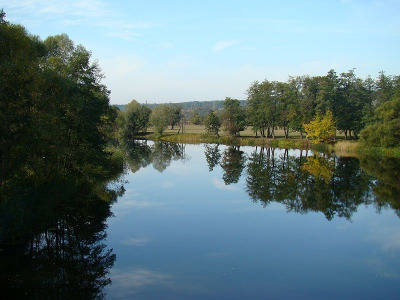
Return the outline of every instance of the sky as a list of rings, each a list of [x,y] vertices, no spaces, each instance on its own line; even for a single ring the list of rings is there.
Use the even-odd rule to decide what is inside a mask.
[[[308,75],[312,76],[325,75],[332,68],[339,74],[354,68],[357,76],[363,78],[370,76],[375,79],[383,69],[387,75],[399,75],[400,65],[400,0],[294,0],[200,1],[155,0],[141,1],[115,0],[111,1],[99,0],[0,0],[0,6],[6,13],[6,20],[24,25],[30,33],[44,39],[51,35],[65,33],[77,44],[81,44],[91,51],[93,60],[97,60],[105,76],[103,82],[111,91],[110,104],[127,104],[134,98],[141,103],[162,103],[194,101],[222,100],[228,97],[246,100],[246,91],[252,82],[263,79],[285,81],[291,76]]]

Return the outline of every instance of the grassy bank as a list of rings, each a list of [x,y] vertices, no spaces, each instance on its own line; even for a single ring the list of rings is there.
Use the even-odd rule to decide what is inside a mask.
[[[396,157],[400,158],[400,148],[386,148],[361,145],[359,141],[350,141],[344,140],[344,136],[338,133],[336,143],[332,145],[320,144],[316,145],[305,139],[301,139],[299,133],[295,132],[291,133],[288,140],[284,138],[284,134],[282,130],[276,130],[276,139],[256,137],[254,133],[248,129],[241,132],[241,136],[237,137],[232,137],[222,132],[220,137],[215,137],[205,134],[205,128],[201,125],[187,125],[184,134],[178,133],[178,129],[170,130],[166,130],[162,137],[156,137],[151,130],[143,137],[150,140],[158,140],[179,143],[195,144],[206,143],[213,143],[226,145],[247,146],[275,147],[289,149],[309,149],[320,152],[335,152],[338,156],[353,157],[357,157],[365,155],[369,155],[387,157]]]

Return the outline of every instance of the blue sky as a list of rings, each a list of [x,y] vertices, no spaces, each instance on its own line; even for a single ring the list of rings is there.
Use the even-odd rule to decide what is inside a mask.
[[[341,73],[356,67],[356,74],[363,79],[370,74],[374,79],[382,69],[389,75],[399,75],[400,59],[400,0],[369,0],[239,1],[162,1],[48,0],[0,0],[0,8],[4,8],[7,20],[24,25],[30,33],[38,35],[43,39],[50,35],[65,33],[77,44],[83,44],[98,61],[106,77],[103,81],[111,91],[111,104],[123,104],[135,99],[142,103],[146,101],[153,103],[213,100],[228,97],[245,99],[247,89],[253,81],[262,79],[285,81],[289,75],[324,75],[332,68]]]

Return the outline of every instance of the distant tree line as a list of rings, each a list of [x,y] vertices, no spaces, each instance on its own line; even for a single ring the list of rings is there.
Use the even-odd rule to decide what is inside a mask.
[[[286,82],[270,81],[266,80],[253,82],[248,89],[246,101],[228,98],[223,101],[197,102],[190,102],[174,104],[153,105],[153,112],[148,114],[147,125],[142,128],[152,125],[156,134],[160,136],[169,124],[173,129],[183,118],[195,125],[203,124],[208,134],[218,136],[221,129],[232,136],[238,136],[245,128],[250,127],[258,137],[276,138],[275,130],[278,128],[283,130],[285,138],[289,138],[289,132],[299,132],[302,139],[306,137],[316,143],[322,142],[329,143],[335,139],[337,130],[344,133],[345,139],[359,139],[360,135],[363,141],[377,146],[392,147],[400,144],[400,76],[389,76],[382,71],[374,81],[371,77],[363,79],[357,77],[353,69],[339,75],[333,70],[329,71],[326,76],[308,76],[290,77]],[[130,103],[123,113],[127,119],[129,114]]]
[[[223,129],[231,135],[236,136],[249,125],[257,136],[275,138],[275,128],[283,129],[285,138],[289,138],[289,131],[299,131],[302,139],[305,133],[308,138],[316,142],[330,142],[335,138],[336,130],[343,132],[346,139],[358,139],[360,134],[363,142],[378,146],[391,147],[400,145],[400,76],[389,76],[381,71],[376,81],[371,78],[361,79],[356,77],[354,69],[339,75],[331,69],[326,76],[313,76],[290,77],[286,82],[270,81],[266,80],[253,82],[247,91],[248,96],[245,107],[240,105],[240,101],[236,99],[225,98],[223,111],[219,115]],[[210,111],[207,120],[216,111]]]

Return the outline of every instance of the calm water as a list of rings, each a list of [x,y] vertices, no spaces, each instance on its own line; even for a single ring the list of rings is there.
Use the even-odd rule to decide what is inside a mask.
[[[250,147],[232,147],[212,145],[180,145],[164,143],[147,143],[130,149],[130,170],[125,176],[125,194],[111,207],[114,217],[108,219],[107,245],[116,255],[116,262],[109,272],[112,283],[104,288],[108,299],[273,299],[277,298],[292,299],[400,299],[400,238],[398,161],[341,158],[297,150],[265,149]]]
[[[157,142],[137,142],[125,147],[127,172],[119,179],[105,185],[94,177],[81,180],[77,177],[36,184],[33,180],[0,193],[0,299],[231,299],[400,299],[400,161],[396,159],[365,158],[361,159],[339,157],[307,151],[209,145],[182,145]]]

